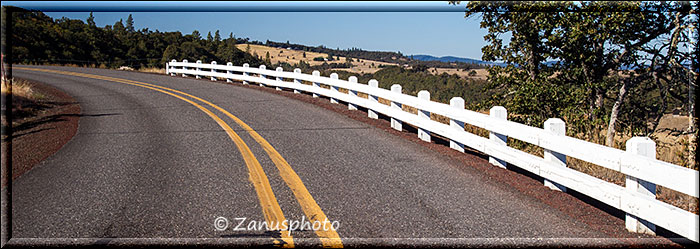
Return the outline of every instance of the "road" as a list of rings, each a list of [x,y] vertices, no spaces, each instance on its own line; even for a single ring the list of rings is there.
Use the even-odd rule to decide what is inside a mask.
[[[604,242],[610,235],[554,208],[470,170],[455,166],[454,160],[426,147],[367,124],[309,103],[255,89],[181,77],[87,68],[14,66],[14,76],[49,84],[73,96],[81,105],[82,113],[77,134],[63,148],[12,183],[12,238],[133,238],[163,238],[212,239],[213,243],[300,245],[347,246],[378,243],[405,244],[554,243],[570,238],[595,238],[584,243]],[[339,224],[337,231],[267,231],[252,229],[235,229],[239,222],[245,228],[252,222],[319,220]],[[217,217],[227,218],[229,226],[223,232],[214,228]]]

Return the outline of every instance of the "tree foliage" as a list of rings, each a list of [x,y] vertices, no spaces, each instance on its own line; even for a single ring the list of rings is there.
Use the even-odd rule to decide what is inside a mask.
[[[690,112],[692,103],[683,102],[684,98],[674,98],[684,91],[688,92],[688,82],[696,81],[697,73],[691,80],[687,64],[691,57],[679,44],[689,44],[689,38],[681,36],[688,30],[690,8],[687,3],[669,2],[510,2],[500,1],[490,2],[475,1],[467,3],[466,17],[481,16],[481,27],[487,29],[486,44],[482,49],[484,61],[504,61],[508,67],[489,67],[489,88],[503,90],[503,95],[493,96],[492,104],[505,106],[517,121],[538,126],[551,117],[560,117],[566,120],[573,133],[591,131],[593,127],[607,126],[609,139],[613,137],[617,122],[621,122],[626,131],[647,135],[650,131],[647,126],[648,121],[656,121],[673,106],[685,106]],[[642,107],[647,108],[642,115],[637,108]],[[510,35],[510,41],[504,42],[505,35]]]
[[[40,12],[32,12],[13,7],[3,6],[3,9],[12,8],[12,58],[13,63],[38,64],[47,63],[64,64],[91,65],[109,67],[129,66],[134,68],[145,67],[162,67],[164,63],[174,59],[179,61],[186,59],[191,61],[200,60],[209,62],[216,61],[220,63],[231,62],[237,65],[248,63],[252,66],[262,65],[262,61],[236,48],[236,39],[232,37],[222,40],[218,29],[213,37],[209,32],[209,39],[203,40],[198,30],[184,36],[179,32],[168,32],[152,31],[146,28],[139,30],[134,29],[134,19],[130,14],[126,20],[126,24],[121,20],[112,25],[97,27],[94,21],[94,17],[91,13],[86,22],[65,18],[55,20]]]

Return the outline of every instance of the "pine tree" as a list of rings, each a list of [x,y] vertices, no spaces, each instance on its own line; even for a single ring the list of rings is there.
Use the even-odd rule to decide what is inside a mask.
[[[126,21],[126,30],[129,32],[134,32],[134,23],[133,18],[131,14],[130,13]]]
[[[90,12],[90,14],[88,18],[87,19],[87,23],[89,27],[96,27],[96,24],[94,20],[93,12]]]
[[[194,41],[199,41],[201,38],[201,36],[198,30],[194,30],[191,35],[192,35]]]

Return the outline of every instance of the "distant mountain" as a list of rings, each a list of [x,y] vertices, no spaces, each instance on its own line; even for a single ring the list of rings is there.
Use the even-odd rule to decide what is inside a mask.
[[[465,58],[460,57],[450,56],[437,57],[429,55],[412,55],[407,57],[411,57],[416,60],[426,61],[430,61],[453,62],[460,62],[473,64],[486,65],[495,65],[503,66],[507,65],[504,63],[500,63],[483,61],[475,59]]]

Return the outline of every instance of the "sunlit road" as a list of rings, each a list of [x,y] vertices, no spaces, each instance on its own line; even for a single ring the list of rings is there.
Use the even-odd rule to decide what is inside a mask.
[[[399,241],[414,238],[429,238],[427,244],[453,238],[607,238],[605,234],[545,204],[524,196],[477,173],[455,167],[454,162],[438,153],[372,126],[308,103],[254,89],[180,77],[108,70],[61,67],[14,66],[13,76],[46,83],[70,94],[80,103],[82,110],[78,132],[63,148],[12,183],[12,238],[215,238],[234,243],[278,244],[288,246],[306,245],[345,246],[364,243],[357,239],[385,239]],[[315,220],[324,217],[339,224],[337,231],[265,231],[246,228],[250,222]],[[225,217],[230,225],[221,231],[214,226],[216,217]],[[244,225],[235,229],[243,217]]]

